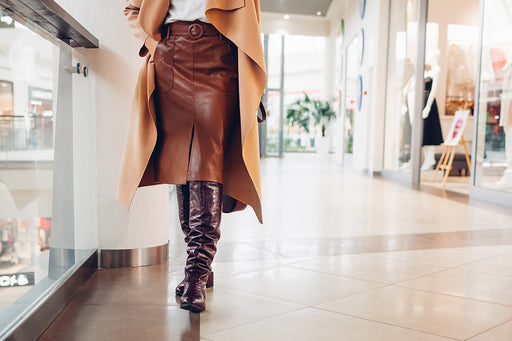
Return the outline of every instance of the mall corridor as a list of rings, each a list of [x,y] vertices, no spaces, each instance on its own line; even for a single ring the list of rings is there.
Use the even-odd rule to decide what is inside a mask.
[[[509,264],[512,254],[512,214],[509,209],[482,203],[469,203],[464,197],[418,191],[381,178],[372,178],[343,168],[330,157],[322,157],[316,154],[288,154],[283,158],[262,159],[262,172],[264,203],[264,225],[259,225],[251,210],[223,216],[222,235],[214,265],[215,286],[208,290],[207,311],[198,315],[180,309],[173,289],[182,278],[185,250],[180,231],[171,230],[169,263],[147,267],[98,270],[39,340],[266,340],[439,341],[444,340],[507,341],[512,333],[512,269]]]

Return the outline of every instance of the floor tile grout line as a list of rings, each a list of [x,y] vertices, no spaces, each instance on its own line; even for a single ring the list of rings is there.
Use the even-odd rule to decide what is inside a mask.
[[[391,255],[383,255],[386,257],[390,259],[406,261],[411,262],[418,264],[430,265],[435,266],[444,267],[448,269],[455,268],[476,262],[482,261],[491,258],[495,256],[499,256],[499,254],[491,254],[485,253],[485,257],[482,258],[477,260],[464,263],[453,266],[442,266],[434,264],[428,263],[423,262],[415,260],[406,260],[398,258],[395,258]],[[413,251],[418,251],[437,250],[441,250],[439,249],[424,249],[422,250],[410,250]],[[397,251],[400,252],[410,252],[408,251]],[[449,250],[455,249],[453,248],[449,248]]]
[[[391,284],[399,286],[402,283],[406,282],[411,281],[425,277],[437,274],[451,270],[451,268],[444,268],[444,269],[428,273],[424,274],[404,280],[401,280]]]
[[[424,334],[429,335],[446,338],[446,339],[458,341],[463,341],[466,339],[459,339],[447,336],[440,335],[427,332],[409,327],[402,326],[382,321],[375,320],[368,318],[354,315],[346,313],[334,311],[316,306],[315,306],[311,308],[316,309],[318,310],[332,313],[351,317],[368,321],[384,325],[392,326],[398,328],[409,330],[416,332],[418,332]]]
[[[306,271],[314,273],[318,273],[331,276],[346,278],[367,282],[373,283],[381,285],[391,285],[394,283],[381,282],[373,280],[364,279],[352,276],[339,274],[335,274],[327,272],[320,271],[312,269],[304,268],[291,264],[276,264],[275,266],[268,268],[259,270],[251,271],[253,272],[240,273],[228,276],[222,277],[220,278],[227,279],[252,273],[261,272],[270,270],[283,267]]]
[[[240,289],[228,287],[220,285],[215,285],[215,287],[218,287],[223,289],[226,290],[234,291],[239,293],[244,294],[255,297],[259,297],[275,301],[281,303],[291,305],[295,305],[303,307],[309,307],[309,305],[306,305],[277,298],[264,295],[260,294],[257,294],[245,291]]]
[[[482,332],[476,334],[464,340],[464,341],[468,341],[476,337],[499,327],[510,322],[512,322],[512,319],[511,319],[504,322],[494,326]]]
[[[234,290],[241,293],[255,295],[253,296],[261,297],[274,300],[279,301],[283,303],[299,305],[305,307],[314,307],[318,305],[327,304],[338,300],[343,299],[357,295],[367,293],[374,290],[383,289],[383,288],[393,286],[392,284],[384,284],[380,286],[361,291],[356,292],[323,302],[316,303],[307,305],[286,300],[268,296],[260,294],[256,294],[248,292],[242,290],[224,286],[218,286],[224,289]]]
[[[369,292],[378,289],[384,288],[391,285],[387,284],[383,284],[383,285],[378,287],[367,289],[360,291],[356,292],[343,296],[323,302],[316,303],[312,304],[306,304],[306,305],[299,303],[290,301],[285,299],[272,297],[262,294],[256,294],[249,292],[244,291],[240,289],[230,288],[232,287],[220,286],[224,289],[227,289],[236,291],[241,293],[255,295],[253,296],[261,297],[278,301],[283,303],[299,305],[305,307],[313,307],[317,305],[326,304],[340,299],[344,299],[352,296]]]
[[[405,285],[396,284],[392,286],[413,290],[415,290],[428,293],[441,295],[455,298],[464,299],[477,302],[491,304],[504,307],[509,308],[512,310],[512,304],[508,305],[506,304],[478,299],[450,294],[439,292],[428,290],[418,288],[403,286]]]
[[[282,265],[278,265],[276,264],[270,267],[256,270],[252,271],[236,273],[237,274],[233,274],[226,276],[221,276],[219,277],[215,276],[215,279],[228,279],[239,276],[246,275],[259,272],[270,270],[280,267]]]
[[[323,274],[336,276],[340,277],[344,277],[357,280],[375,283],[377,284],[392,285],[406,281],[412,280],[418,278],[432,274],[445,271],[449,269],[447,268],[422,275],[420,275],[417,277],[413,277],[409,279],[403,280],[404,281],[401,280],[397,282],[385,282],[365,279],[360,277],[356,277],[352,275],[340,274],[335,274],[327,272],[322,271],[298,267],[300,266],[293,265],[292,267],[303,270],[306,270],[321,273]]]
[[[470,264],[476,263],[490,259],[501,255],[493,255],[495,256],[486,257],[479,260],[474,261],[455,266],[451,267],[445,267],[445,269],[422,275],[405,280],[394,283],[392,283],[397,285],[401,284],[401,283],[414,280],[429,276],[443,272],[453,270],[460,270],[477,273],[485,274],[490,275],[494,275],[502,277],[512,277],[512,274],[509,275],[490,272],[481,271],[469,269],[462,268]],[[416,263],[419,264],[425,264],[423,263]]]
[[[476,273],[491,275],[493,275],[505,278],[512,278],[512,273],[508,274],[505,274],[496,272],[486,271],[471,269],[463,269],[461,265],[460,271],[461,270],[463,270]],[[464,266],[466,266],[465,264]],[[456,267],[455,269],[457,269]]]
[[[364,279],[359,277],[356,277],[352,275],[338,274],[322,271],[312,269],[304,268],[294,265],[293,265],[289,267],[291,267],[296,269],[319,273],[321,274],[339,277],[349,278],[350,279],[368,282],[384,285],[392,285],[393,283],[384,282],[373,280]]]
[[[311,308],[308,306],[304,306],[300,308],[298,308],[298,309],[286,312],[277,314],[277,315],[265,317],[266,318],[257,319],[253,321],[244,323],[243,324],[220,331],[215,332],[210,334],[206,334],[206,337],[210,337],[215,335],[216,334],[221,333],[238,328],[239,328],[252,324],[276,318],[303,310]]]
[[[384,250],[378,249],[380,250],[373,249],[369,247],[358,244],[349,240],[345,240],[344,238],[355,238],[353,237],[336,237],[332,238],[315,238],[318,239],[326,240],[333,239],[338,239],[355,247],[359,248],[359,250],[338,253],[326,255],[323,257],[335,256],[359,254],[384,253],[391,252],[405,252],[409,251],[432,250],[455,249],[477,247],[509,246],[512,246],[512,242],[503,244],[503,243],[495,244],[497,243],[488,243],[476,245],[468,245],[464,246],[457,244],[441,246],[442,247],[420,248],[394,249]],[[263,248],[262,251],[275,255],[277,258],[272,259],[280,259],[293,258],[281,253],[273,251],[267,248]],[[261,247],[256,243],[249,241],[242,243],[229,243],[232,244],[243,244],[260,249]],[[392,237],[397,235],[367,235],[369,236],[358,236],[361,237]],[[486,231],[488,230],[462,230],[454,232],[463,232]],[[397,236],[404,236],[420,238],[415,236],[421,234],[411,234],[409,235],[399,235]],[[283,240],[268,240],[272,242],[279,242]],[[453,232],[439,232],[439,234],[446,233],[455,233]],[[299,239],[299,241],[303,241],[307,239]],[[315,255],[311,257],[318,256]]]
[[[76,305],[85,306],[135,306],[156,307],[178,307],[179,309],[179,304],[161,304],[139,303],[121,303],[117,302],[97,303],[92,303],[74,302]],[[71,300],[70,304],[73,303]]]

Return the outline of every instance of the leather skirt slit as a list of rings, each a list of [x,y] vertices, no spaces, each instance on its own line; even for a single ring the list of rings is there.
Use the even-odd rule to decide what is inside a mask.
[[[158,135],[157,142],[150,161],[153,168],[156,183],[184,184],[188,181],[210,181],[223,183],[223,174],[225,154],[234,134],[234,129],[239,129],[238,67],[236,46],[218,32],[212,25],[197,22],[176,22],[171,24],[170,31],[159,43],[155,51],[154,60],[157,87],[155,104]]]

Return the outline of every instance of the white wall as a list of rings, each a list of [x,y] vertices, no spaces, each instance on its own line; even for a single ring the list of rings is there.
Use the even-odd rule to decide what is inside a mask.
[[[342,52],[357,35],[363,27],[365,34],[365,49],[363,62],[359,69],[359,73],[363,79],[363,92],[367,92],[364,96],[361,111],[355,113],[354,149],[353,166],[356,169],[373,172],[382,170],[382,162],[383,158],[382,147],[384,132],[385,94],[388,21],[388,1],[374,0],[367,0],[366,12],[363,20],[360,16],[360,6],[359,1],[334,1],[328,13],[328,17],[331,21],[331,31],[333,38],[340,34],[341,30],[340,20],[344,18],[344,34]],[[342,84],[335,87],[343,89]],[[339,133],[343,133],[342,128]]]
[[[89,95],[83,89],[84,83],[80,85],[82,92],[74,94],[82,97],[74,102],[80,102],[80,106],[73,106],[85,118],[89,118],[94,125],[86,125],[87,129],[95,129],[94,137],[89,146],[83,145],[84,151],[90,153],[90,147],[94,150],[90,156],[94,163],[93,167],[96,172],[96,183],[94,192],[97,197],[98,231],[98,248],[104,249],[144,248],[165,244],[168,239],[168,186],[152,187],[138,190],[131,209],[127,213],[117,200],[116,193],[119,169],[130,110],[131,98],[139,68],[143,60],[138,55],[139,48],[128,30],[122,11],[125,5],[124,0],[112,0],[108,1],[96,0],[85,1],[57,0],[59,4],[100,40],[100,49],[78,49],[74,57],[84,62],[90,69],[90,78],[86,81],[90,91]]]

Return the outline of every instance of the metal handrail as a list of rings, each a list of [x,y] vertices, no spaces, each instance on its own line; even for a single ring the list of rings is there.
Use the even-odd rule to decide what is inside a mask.
[[[73,47],[99,48],[99,40],[53,0],[0,0],[0,6],[7,14],[20,23],[27,24],[31,27],[36,27],[41,31],[60,40]]]

